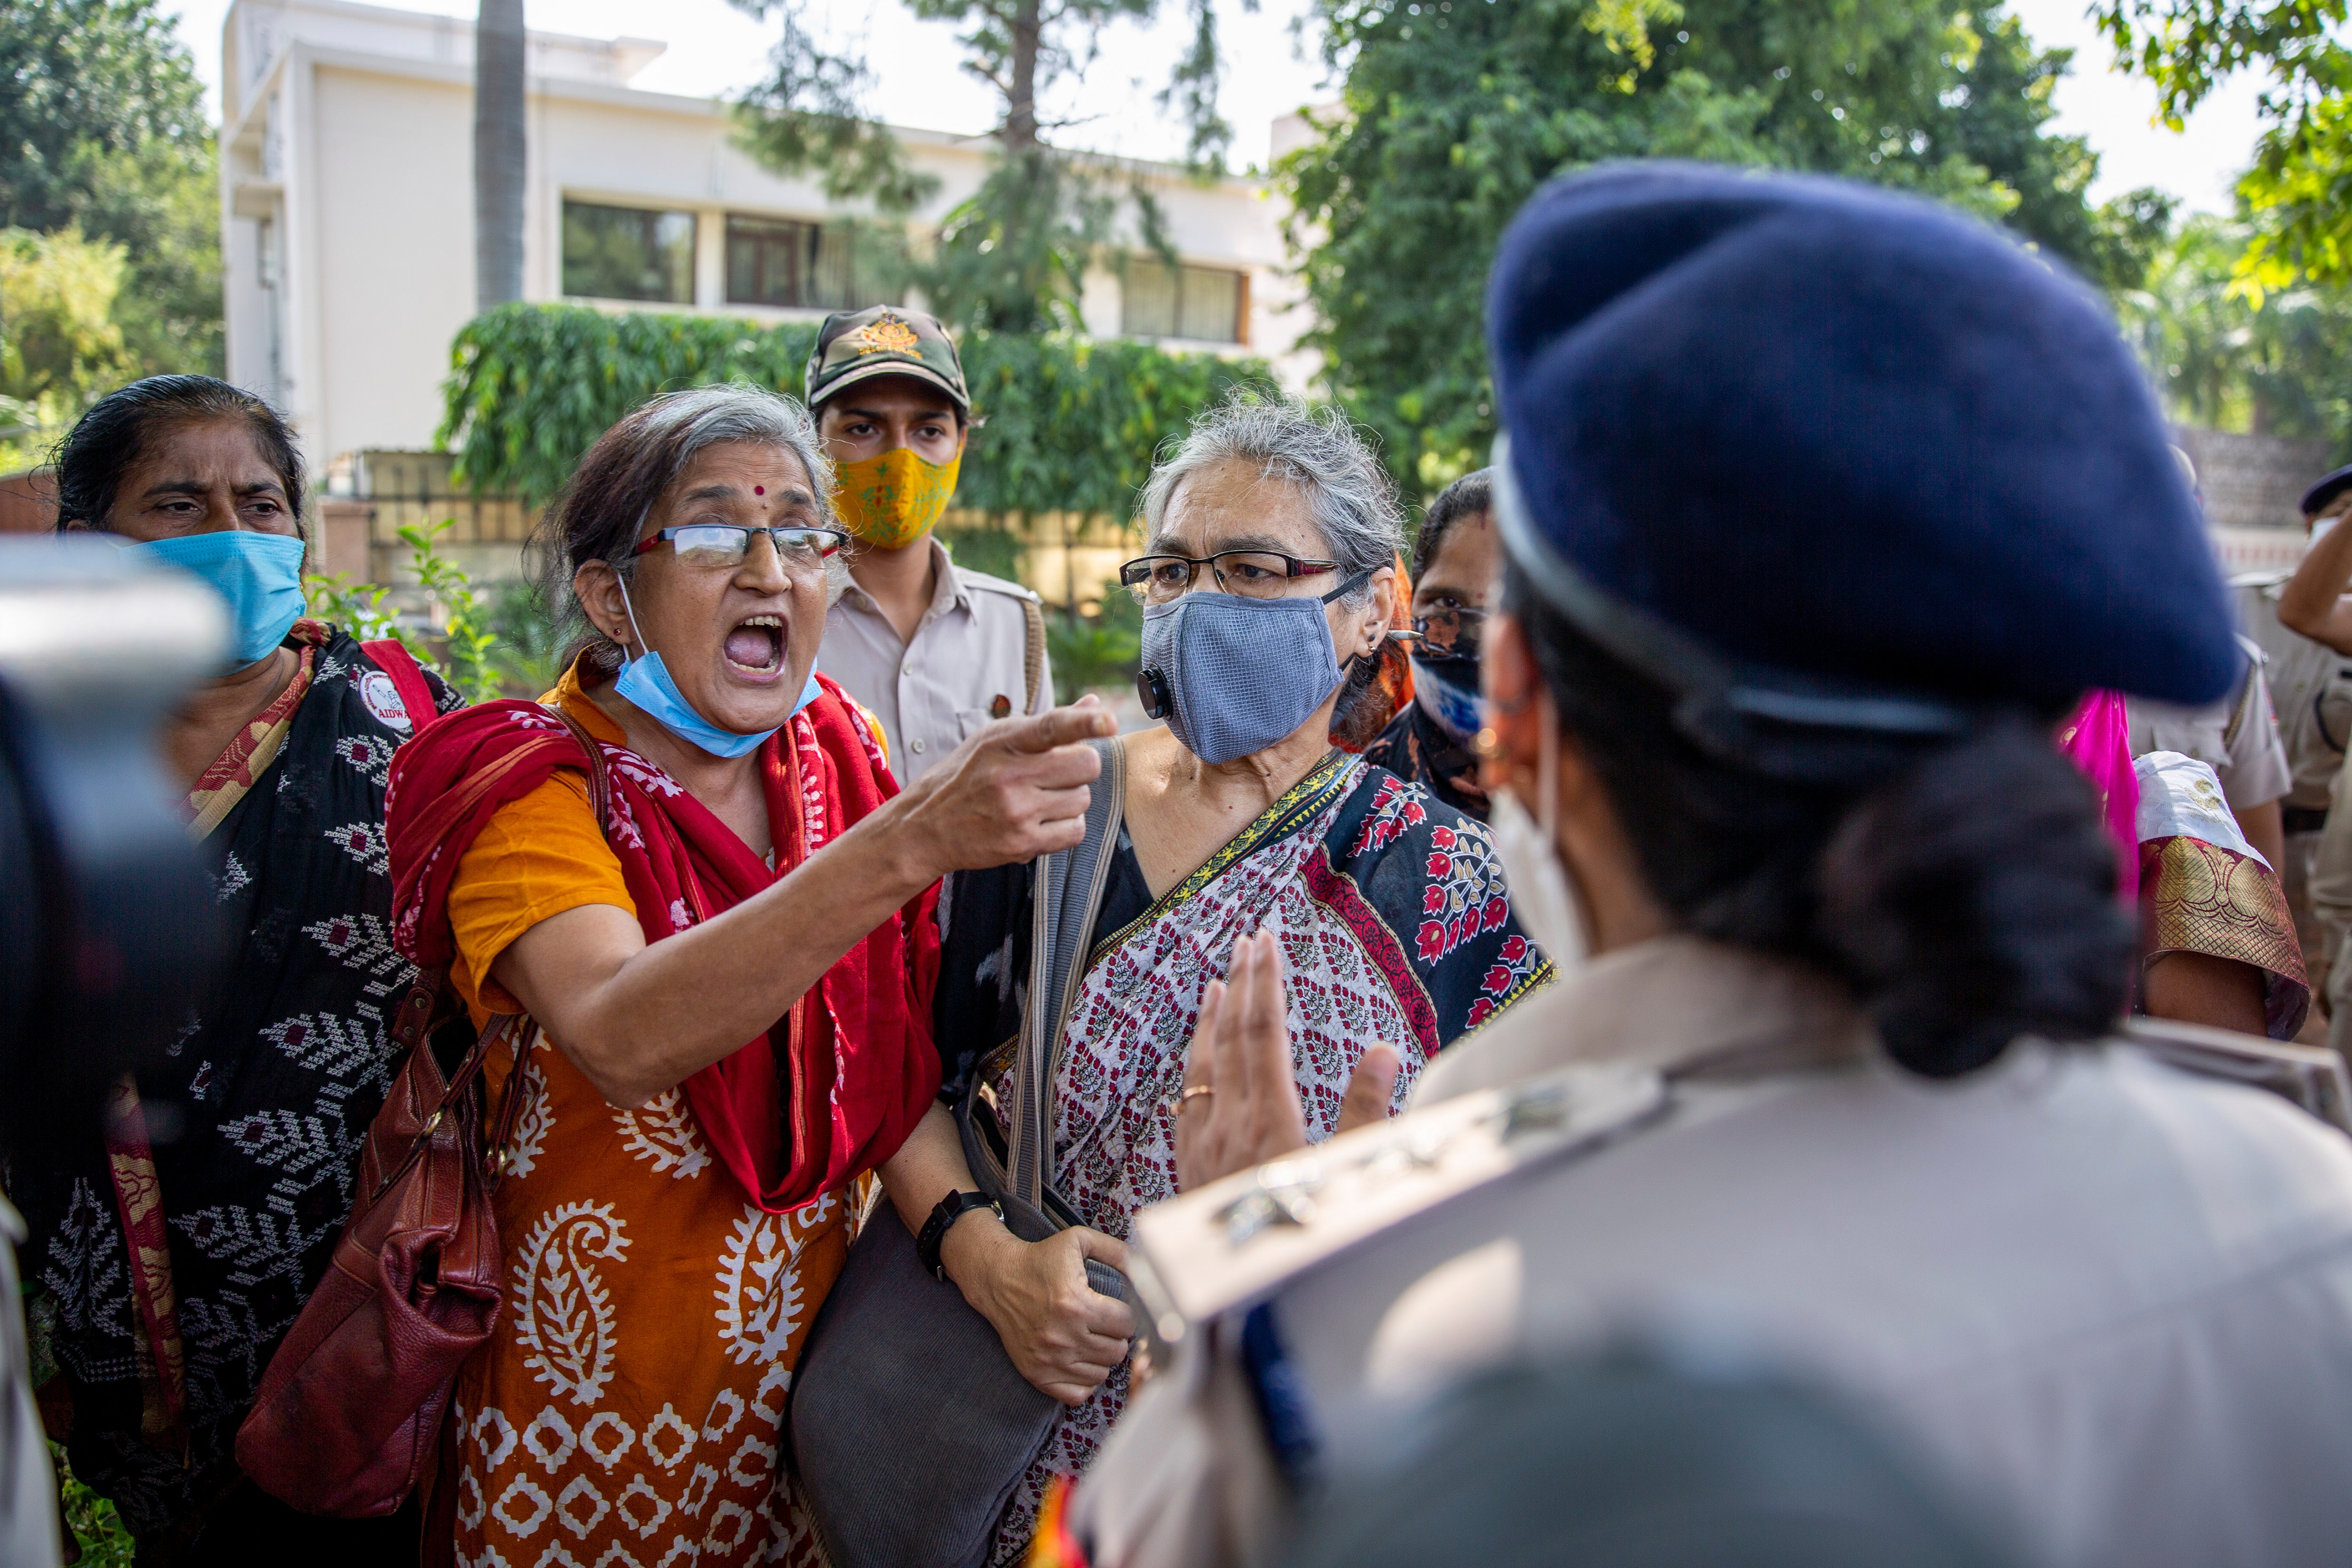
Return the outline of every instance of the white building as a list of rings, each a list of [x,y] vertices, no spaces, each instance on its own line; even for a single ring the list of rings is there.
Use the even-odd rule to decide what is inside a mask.
[[[453,336],[475,310],[470,22],[334,0],[236,0],[224,23],[221,153],[227,375],[289,411],[316,467],[345,479],[362,452],[415,452],[431,446]],[[773,174],[736,146],[725,105],[627,85],[666,46],[637,38],[593,39],[535,33],[530,35],[524,295],[530,300],[572,300],[615,310],[688,310],[774,321],[862,303],[835,218],[815,179]],[[1278,203],[1255,180],[1194,181],[1175,166],[1143,165],[1185,266],[1174,275],[1155,261],[1089,275],[1081,310],[1090,333],[1144,337],[1173,348],[1263,355],[1297,385],[1312,374],[1312,360],[1294,349],[1306,321],[1285,268]],[[985,176],[988,142],[908,129],[898,132],[915,165],[939,177],[939,193],[910,224],[916,244]]]

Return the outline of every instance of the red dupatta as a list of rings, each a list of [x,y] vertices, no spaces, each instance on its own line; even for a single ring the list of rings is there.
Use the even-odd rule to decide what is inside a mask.
[[[940,1073],[929,1018],[939,959],[932,887],[852,947],[774,1027],[684,1080],[685,1098],[722,1163],[763,1211],[802,1207],[892,1155],[934,1098]],[[820,674],[821,694],[757,751],[778,863],[772,872],[736,834],[661,769],[620,743],[603,742],[612,789],[612,841],[648,944],[680,931],[768,888],[898,791],[868,730],[839,687]],[[456,952],[446,902],[464,851],[499,807],[534,790],[558,769],[583,766],[572,732],[537,703],[499,700],[453,713],[428,726],[396,754],[385,799],[396,948],[422,967],[446,967]],[[554,695],[578,712],[583,693],[570,673]]]

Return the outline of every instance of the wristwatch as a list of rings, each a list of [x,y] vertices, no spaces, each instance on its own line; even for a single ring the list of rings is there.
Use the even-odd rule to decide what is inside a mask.
[[[936,1279],[945,1282],[944,1268],[940,1254],[944,1238],[950,1227],[966,1213],[978,1209],[988,1209],[1002,1220],[1004,1215],[1000,1203],[979,1192],[951,1192],[934,1207],[915,1240],[919,1263]]]

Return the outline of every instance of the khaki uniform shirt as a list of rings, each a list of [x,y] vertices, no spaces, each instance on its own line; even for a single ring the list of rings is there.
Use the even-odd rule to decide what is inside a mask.
[[[2259,646],[2242,636],[2239,640],[2249,660],[2231,693],[2221,701],[2201,707],[2185,707],[2130,696],[2126,700],[2129,747],[2135,758],[2157,752],[2176,752],[2212,767],[2231,808],[2242,812],[2287,796],[2294,784],[2265,672],[2266,657]]]
[[[2277,602],[2287,578],[2285,574],[2255,574],[2233,579],[2231,585],[2245,635],[2263,649],[2280,734],[2291,769],[2291,786],[2284,797],[2289,808],[2327,810],[2331,787],[2343,760],[2345,741],[2352,734],[2352,688],[2342,673],[2352,662],[2321,644],[2283,626],[2277,617]]]
[[[935,593],[910,640],[903,641],[875,601],[853,583],[830,610],[816,667],[838,682],[877,717],[886,737],[889,763],[902,785],[910,783],[992,719],[992,705],[1000,695],[1008,700],[1009,717],[1043,711],[1054,704],[1053,683],[1039,629],[1038,679],[1034,696],[1024,681],[1030,631],[1024,605],[1036,606],[1039,595],[1018,584],[954,565],[946,548],[935,539],[928,541],[937,566]]]
[[[1139,1214],[1137,1289],[1160,1334],[1177,1341],[1075,1493],[1073,1523],[1097,1568],[1190,1568],[1265,1561],[1279,1552],[1291,1510],[1238,1342],[1242,1314],[1266,1300],[1325,1472],[1387,1461],[1428,1393],[1482,1365],[1607,1341],[1631,1326],[1703,1323],[1906,1436],[1956,1489],[2053,1568],[2290,1568],[2343,1562],[2352,1533],[2352,1142],[2279,1095],[2165,1066],[2158,1037],[2056,1048],[2021,1040],[1993,1067],[1954,1082],[1927,1082],[1884,1060],[1871,1027],[1835,988],[1780,962],[1682,935],[1608,953],[1454,1047],[1423,1077],[1408,1114]],[[2317,1053],[2253,1047],[2324,1065],[2340,1106],[2341,1072]],[[2166,1026],[2211,1046],[2239,1037]]]

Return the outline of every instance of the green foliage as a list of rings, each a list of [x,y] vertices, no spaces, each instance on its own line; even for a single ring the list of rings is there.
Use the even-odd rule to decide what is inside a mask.
[[[537,586],[525,581],[509,581],[499,584],[486,614],[486,625],[493,639],[492,658],[507,696],[534,698],[553,687],[562,673],[562,648],[558,640],[554,618],[547,611]]]
[[[1769,0],[1317,0],[1328,61],[1347,77],[1343,102],[1276,171],[1294,204],[1288,237],[1306,253],[1305,279],[1320,321],[1308,341],[1326,353],[1331,390],[1384,437],[1390,462],[1409,489],[1426,494],[1485,459],[1494,429],[1483,327],[1483,283],[1503,226],[1534,190],[1553,174],[1610,159],[1664,156],[1839,173],[1941,198],[1996,220],[2095,274],[2129,262],[2082,197],[2096,163],[2082,142],[2041,134],[2065,53],[2039,50],[1998,6],[1958,14],[1919,0],[1850,0],[1811,8]]]
[[[481,595],[464,571],[435,549],[436,537],[454,526],[454,518],[428,526],[404,525],[398,535],[411,549],[413,565],[421,584],[442,613],[440,674],[471,703],[501,696],[503,681],[493,653],[495,638]]]
[[[908,0],[917,18],[958,24],[965,71],[993,88],[1002,101],[997,159],[977,193],[945,216],[928,256],[904,258],[902,284],[919,288],[941,318],[958,326],[1028,332],[1076,327],[1080,279],[1098,249],[1110,240],[1121,205],[1132,206],[1144,246],[1173,258],[1162,234],[1162,211],[1139,178],[1121,174],[1114,163],[1053,145],[1036,107],[1058,79],[1081,72],[1096,55],[1100,30],[1117,18],[1150,19],[1163,0]],[[782,15],[782,36],[772,57],[772,74],[736,104],[739,142],[769,167],[786,174],[817,173],[834,201],[867,201],[880,214],[904,216],[937,191],[937,180],[912,172],[894,134],[862,107],[874,74],[861,53],[827,45],[809,26],[804,0],[732,0],[755,16]],[[1223,70],[1212,0],[1184,0],[1193,32],[1157,102],[1178,112],[1188,129],[1188,159],[1202,175],[1221,173],[1233,132],[1215,108]]]
[[[1001,157],[974,195],[950,213],[941,226],[930,262],[914,270],[928,300],[944,321],[1013,333],[1076,329],[1083,276],[1097,249],[1109,240],[1118,203],[1103,184],[1063,155],[1034,146]]]
[[[408,547],[416,580],[442,613],[443,630],[436,634],[402,620],[386,603],[395,589],[352,580],[346,574],[306,575],[303,584],[310,615],[338,625],[358,640],[396,639],[438,673],[470,703],[512,694],[535,695],[554,684],[553,631],[526,584],[509,584],[498,590],[488,603],[460,565],[437,551],[436,540],[454,524],[454,519],[426,527],[406,525],[398,531]]]
[[[67,425],[99,394],[125,379],[132,365],[115,312],[127,263],[121,246],[85,239],[77,226],[49,235],[21,229],[0,230],[0,395],[10,400],[21,435],[0,440],[0,464],[15,469],[40,461],[51,434]]]
[[[352,580],[347,573],[330,575],[310,574],[302,579],[308,613],[341,627],[356,639],[366,641],[390,638],[398,640],[421,658],[429,658],[429,648],[422,634],[400,624],[394,611],[383,605],[392,591],[389,587]]]
[[[2258,303],[2235,286],[2235,268],[2250,236],[2245,225],[2200,216],[2184,224],[2147,267],[2145,287],[2122,296],[2123,322],[2174,417],[2189,424],[2302,438],[2326,438],[2340,447],[2352,447],[2352,287],[2305,285],[2269,294]]]
[[[2241,69],[2263,69],[2271,80],[2259,103],[2265,125],[2253,166],[2238,187],[2256,223],[2242,234],[2233,273],[2239,288],[2253,296],[2287,287],[2300,275],[2326,285],[2352,282],[2352,45],[2346,0],[2095,0],[2091,12],[2115,45],[2122,66],[2147,76],[2158,88],[2160,117],[2174,130],[2221,82]]]
[[[0,7],[0,225],[50,233],[76,227],[91,241],[118,244],[125,253],[125,274],[112,310],[134,374],[168,370],[219,371],[222,364],[220,272],[215,148],[193,60],[156,0],[16,0]]]
[[[1050,617],[1047,624],[1047,643],[1057,702],[1070,704],[1089,689],[1124,689],[1132,684],[1140,662],[1141,609],[1127,592],[1106,593],[1097,614]]]
[[[51,1443],[48,1449],[62,1482],[65,1524],[80,1545],[79,1568],[134,1568],[135,1542],[111,1501],[96,1494],[71,1474],[63,1447]]]
[[[478,491],[515,494],[536,505],[560,492],[582,453],[610,425],[653,395],[690,385],[744,380],[798,396],[815,325],[791,321],[761,329],[733,319],[648,313],[611,315],[579,307],[508,305],[475,319],[457,337],[438,442],[458,453],[457,478]],[[1148,473],[1153,449],[1234,385],[1271,389],[1271,373],[1262,361],[1169,353],[1132,342],[973,331],[960,345],[976,409],[988,422],[972,431],[956,504],[992,513],[1126,512]]]

